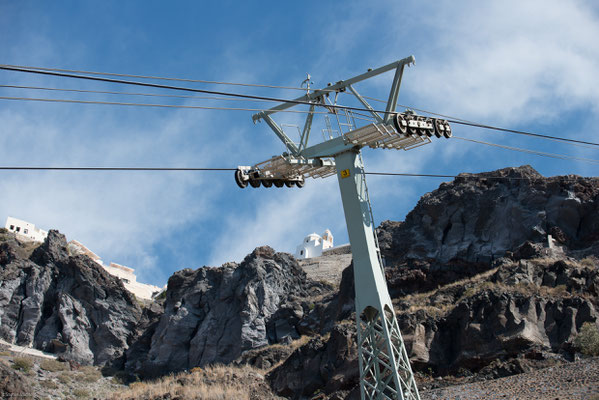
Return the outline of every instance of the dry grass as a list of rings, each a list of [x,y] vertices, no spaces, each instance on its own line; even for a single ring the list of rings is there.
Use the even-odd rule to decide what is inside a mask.
[[[428,292],[408,295],[394,301],[395,305],[402,303],[409,306],[406,312],[413,313],[422,310],[428,315],[434,318],[440,318],[446,316],[460,302],[486,291],[517,294],[525,296],[536,296],[554,298],[567,298],[576,295],[569,292],[564,284],[553,287],[539,285],[529,282],[522,282],[512,285],[499,282],[492,282],[488,280],[498,271],[498,267],[472,277],[450,283]],[[571,260],[562,260],[571,268],[582,269],[596,269],[596,259],[590,257],[578,262]],[[541,267],[548,267],[554,264],[556,260],[549,258],[537,258],[537,259],[526,260]]]
[[[97,381],[102,378],[102,374],[99,370],[92,366],[84,366],[79,369],[76,374],[75,379],[88,383],[98,382]]]
[[[248,366],[240,367],[211,366],[204,368],[195,368],[191,371],[165,377],[152,382],[137,382],[132,384],[125,390],[112,394],[111,400],[131,400],[172,398],[212,400],[221,400],[230,399],[249,400],[255,389],[255,381],[263,381],[263,377],[252,368]]]
[[[408,295],[398,300],[405,301],[411,303],[421,303],[426,301],[433,296],[438,293],[442,291],[446,291],[451,288],[465,286],[471,286],[480,283],[481,281],[485,281],[495,273],[499,268],[494,268],[483,273],[476,275],[472,277],[456,281],[440,287],[431,291],[427,292]]]
[[[13,359],[13,363],[12,367],[17,370],[27,373],[30,371],[34,364],[32,360],[32,359],[24,357],[16,357]]]
[[[66,371],[70,369],[69,364],[67,363],[51,359],[45,359],[41,361],[40,360],[39,367],[44,370],[51,372]]]

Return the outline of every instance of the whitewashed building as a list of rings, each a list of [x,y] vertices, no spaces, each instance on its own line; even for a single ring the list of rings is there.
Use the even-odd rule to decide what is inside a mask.
[[[26,221],[15,218],[9,216],[6,221],[5,228],[10,231],[16,234],[19,238],[26,239],[38,242],[43,242],[47,236],[47,231],[42,230],[38,228],[33,224]]]
[[[161,291],[161,288],[153,285],[137,282],[134,269],[112,262],[108,265],[104,265],[104,264],[100,257],[76,240],[73,240],[68,243],[68,247],[72,254],[84,254],[101,266],[110,274],[117,277],[121,280],[128,291],[140,298],[149,300],[153,298],[153,295]]]
[[[310,234],[305,237],[301,244],[297,246],[295,256],[298,259],[303,259],[321,256],[324,250],[328,249],[333,247],[333,236],[330,230],[326,229],[322,236],[315,233]]]
[[[136,281],[136,276],[134,273],[134,269],[111,262],[110,265],[104,267],[107,272],[119,278],[123,283],[126,289],[139,298],[148,299],[152,299],[154,295],[161,291],[162,289],[156,286],[142,283]]]

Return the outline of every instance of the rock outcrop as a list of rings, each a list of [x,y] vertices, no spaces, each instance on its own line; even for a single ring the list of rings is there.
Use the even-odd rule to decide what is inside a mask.
[[[500,260],[497,269],[489,278],[441,288],[422,301],[420,307],[413,304],[415,298],[405,300],[398,305],[406,310],[400,313],[400,327],[405,335],[413,362],[445,373],[464,368],[476,371],[496,360],[506,360],[531,353],[547,355],[551,353],[560,355],[571,360],[574,352],[572,342],[585,322],[599,322],[597,310],[598,304],[599,272],[596,266],[588,266],[572,261],[546,259],[530,261]]]
[[[379,229],[381,249],[389,264],[400,264],[408,259],[431,260],[443,264],[455,259],[471,262],[488,262],[516,249],[526,241],[546,243],[548,234],[571,250],[582,249],[590,246],[599,239],[599,179],[571,175],[545,178],[528,165],[517,168],[507,168],[487,173],[475,174],[462,174],[451,183],[444,183],[436,190],[423,196],[415,207],[407,216],[405,222],[384,222]]]
[[[519,167],[459,178],[424,196],[404,222],[385,221],[378,230],[381,247],[387,261],[386,276],[408,352],[415,369],[430,374],[478,374],[482,377],[497,377],[516,373],[559,360],[573,360],[576,354],[572,342],[585,322],[599,323],[599,264],[596,256],[599,240],[599,180],[573,176],[544,178],[529,167]],[[292,399],[322,392],[322,398],[357,398],[358,378],[351,368],[331,368],[342,359],[345,366],[356,362],[356,352],[331,358],[330,352],[337,342],[332,333],[330,340],[314,339],[298,349],[269,375],[273,390]],[[353,327],[353,274],[350,266],[343,274],[334,313],[339,324]],[[558,247],[555,252],[548,248],[547,235],[552,235]],[[355,339],[348,335],[349,348],[356,348]],[[331,382],[344,382],[341,387],[331,387]],[[489,179],[502,176],[510,179]]]
[[[83,364],[104,365],[123,355],[128,346],[128,339],[140,316],[141,311],[133,295],[126,291],[121,281],[110,275],[90,259],[84,256],[71,257],[68,252],[64,235],[52,230],[43,244],[34,250],[29,258],[23,258],[23,249],[32,244],[20,244],[11,233],[2,233],[0,248],[0,337],[10,342],[60,354],[64,358]]]
[[[144,358],[128,354],[127,369],[143,376],[152,376],[217,363],[231,363],[245,351],[276,343],[287,343],[300,337],[299,322],[313,310],[308,299],[331,291],[332,287],[309,280],[291,255],[277,252],[268,247],[260,247],[246,257],[241,264],[230,263],[218,268],[205,267],[195,270],[187,269],[177,272],[169,279],[164,309],[146,350],[148,356]]]
[[[355,329],[353,323],[347,322],[336,326],[330,333],[328,340],[318,337],[314,338],[291,354],[288,359],[268,376],[272,388],[277,394],[291,398],[308,398],[316,393],[321,391],[328,394],[340,391],[348,391],[354,388],[359,378]]]

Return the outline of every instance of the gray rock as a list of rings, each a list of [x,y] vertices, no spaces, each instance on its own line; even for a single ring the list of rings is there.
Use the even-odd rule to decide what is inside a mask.
[[[140,360],[139,355],[128,354],[127,368],[134,373],[144,376],[155,376],[170,372],[217,363],[229,363],[240,357],[243,352],[275,343],[287,343],[291,340],[299,337],[297,326],[304,316],[304,310],[299,299],[308,297],[328,287],[309,280],[294,258],[290,254],[278,253],[268,247],[256,248],[241,264],[230,263],[218,268],[205,267],[194,271],[187,269],[175,273],[169,280],[164,310],[154,330],[145,359]]]
[[[589,247],[599,238],[599,187],[597,179],[567,176],[567,181],[559,177],[544,178],[528,165],[517,168],[507,168],[487,173],[475,174],[462,174],[451,183],[444,183],[436,190],[423,196],[403,223],[383,222],[379,229],[379,237],[382,251],[388,262],[396,265],[407,259],[430,259],[442,264],[457,258],[471,262],[487,262],[505,255],[506,251],[513,251],[527,241],[535,243],[546,243],[547,234],[555,235],[558,240],[573,250]],[[504,177],[513,179],[480,179],[486,177]]]
[[[63,358],[83,364],[106,365],[121,357],[129,346],[128,341],[141,315],[141,311],[133,295],[126,291],[120,280],[110,275],[88,257],[82,256],[69,257],[65,236],[51,229],[45,242],[35,250],[29,259],[23,259],[21,244],[12,237],[4,238],[0,246],[0,258],[4,263],[0,264],[0,312],[2,317],[0,336],[7,341],[47,351],[59,351]]]

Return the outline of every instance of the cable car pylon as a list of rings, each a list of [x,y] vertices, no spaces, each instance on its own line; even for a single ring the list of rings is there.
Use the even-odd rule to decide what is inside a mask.
[[[235,180],[240,187],[282,187],[303,186],[306,178],[323,178],[337,174],[353,259],[355,287],[355,300],[361,395],[361,400],[419,400],[420,397],[386,283],[367,190],[361,151],[363,147],[409,150],[431,142],[432,137],[451,137],[451,128],[446,120],[419,116],[409,110],[403,113],[395,112],[404,68],[414,63],[415,57],[411,56],[346,80],[331,84],[325,88],[311,91],[308,86],[306,94],[290,102],[284,102],[272,108],[253,115],[253,122],[265,121],[287,148],[283,154],[252,166],[238,167],[235,173]],[[373,116],[373,123],[356,128],[354,123],[339,124],[339,135],[312,146],[308,145],[315,107],[324,107],[339,120],[339,111],[335,106],[338,94],[348,89]],[[352,85],[391,70],[396,70],[385,112],[381,115],[371,107]],[[275,113],[299,105],[293,101],[310,102],[310,107],[299,142],[295,144],[271,117]],[[341,125],[351,126],[347,133],[342,132]],[[328,98],[334,95],[334,103]],[[349,121],[351,116],[345,111]]]

